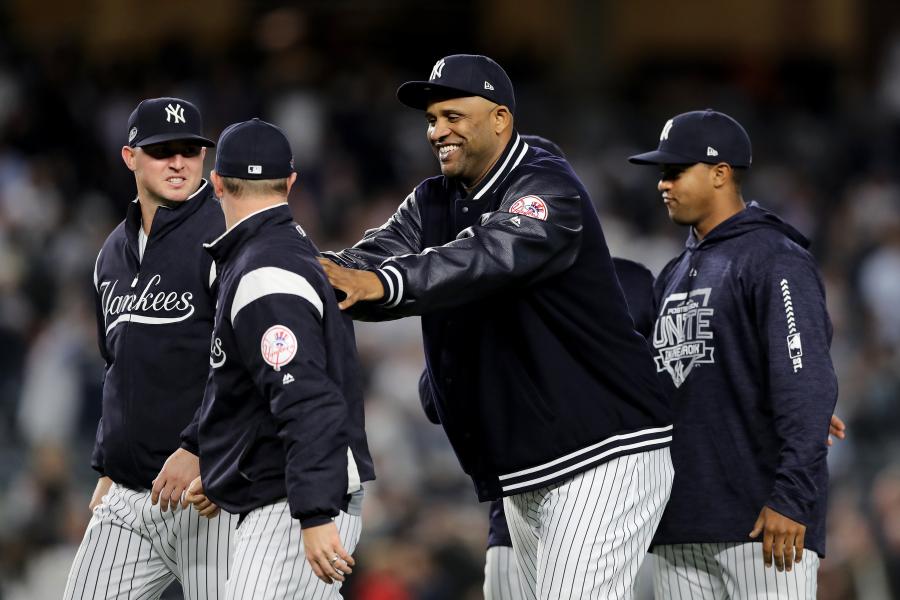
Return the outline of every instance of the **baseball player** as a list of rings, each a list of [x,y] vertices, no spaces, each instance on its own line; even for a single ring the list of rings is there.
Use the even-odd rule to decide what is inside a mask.
[[[375,479],[364,430],[361,379],[351,320],[339,311],[333,292],[317,262],[318,251],[299,225],[293,222],[286,196],[296,179],[290,145],[280,129],[257,118],[230,126],[220,136],[212,183],[224,210],[227,232],[206,247],[220,269],[217,308],[210,355],[212,371],[201,410],[196,439],[199,443],[202,478],[195,481],[186,498],[205,514],[210,514],[209,501],[241,516],[225,599],[340,598],[339,588],[355,562],[351,556],[361,535],[362,482]],[[186,430],[185,439],[196,434]]]
[[[228,513],[212,523],[190,510],[177,510],[182,492],[200,472],[197,453],[179,448],[179,435],[199,409],[208,373],[207,352],[213,324],[212,263],[201,242],[212,240],[224,230],[224,221],[210,185],[201,177],[205,149],[215,144],[202,136],[201,114],[191,102],[176,98],[156,98],[142,101],[130,116],[122,158],[135,177],[137,197],[129,204],[125,220],[109,235],[97,257],[94,278],[100,351],[106,363],[102,392],[102,413],[91,463],[101,476],[90,504],[93,515],[72,566],[63,598],[157,598],[173,580],[178,579],[188,600],[215,599],[224,589],[235,520]]]
[[[485,564],[485,578],[483,588],[485,600],[512,600],[523,597],[519,571],[512,549],[512,542],[501,499],[490,502],[489,519],[489,528]],[[644,336],[649,338],[655,319],[655,312],[653,304],[653,277],[651,272],[641,264],[625,259],[614,257],[613,261],[617,277],[623,289],[636,330]],[[422,373],[419,384],[420,399],[428,417],[433,423],[440,424],[434,402],[434,394],[428,386],[427,371]],[[550,141],[534,136],[521,136],[528,140],[535,145],[551,151]],[[556,156],[561,155],[557,146]]]
[[[433,390],[437,416],[482,501],[503,498],[515,556],[522,573],[523,598],[630,597],[632,584],[668,496],[673,474],[667,448],[672,434],[668,405],[654,371],[648,345],[632,324],[591,199],[566,160],[523,142],[514,127],[515,100],[512,83],[498,63],[482,55],[451,55],[434,64],[429,81],[407,82],[398,89],[399,101],[425,112],[428,139],[443,174],[421,182],[382,227],[369,231],[357,245],[322,261],[333,286],[347,294],[340,306],[359,318],[381,319],[421,314],[428,386]]]
[[[670,500],[654,539],[656,596],[660,598],[815,598],[818,561],[825,551],[825,522],[828,476],[826,460],[829,423],[837,397],[837,384],[829,353],[832,330],[826,308],[823,285],[804,236],[772,213],[742,199],[741,182],[751,163],[751,143],[743,127],[730,117],[710,109],[679,114],[665,123],[657,150],[631,157],[633,163],[658,165],[661,171],[658,187],[673,222],[690,227],[685,251],[662,270],[655,285],[658,313],[652,339],[656,364],[672,395],[676,428],[672,450],[677,475]]]

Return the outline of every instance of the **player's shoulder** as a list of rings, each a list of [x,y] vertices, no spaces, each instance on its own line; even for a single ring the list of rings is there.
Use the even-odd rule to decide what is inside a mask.
[[[510,172],[504,183],[506,187],[506,196],[542,195],[563,197],[572,196],[580,196],[584,194],[583,185],[566,160],[562,158],[540,150],[530,148],[521,163]]]

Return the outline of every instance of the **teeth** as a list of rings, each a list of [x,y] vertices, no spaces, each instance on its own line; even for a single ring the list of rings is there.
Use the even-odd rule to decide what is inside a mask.
[[[450,145],[446,145],[439,148],[439,157],[442,159],[448,158],[449,154],[460,147],[458,144],[452,144]]]

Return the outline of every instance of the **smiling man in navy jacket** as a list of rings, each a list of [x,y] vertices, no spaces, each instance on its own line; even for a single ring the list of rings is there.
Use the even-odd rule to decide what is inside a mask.
[[[826,459],[829,423],[837,399],[837,384],[829,353],[832,329],[826,308],[823,285],[805,239],[798,231],[754,202],[746,205],[741,195],[741,179],[751,163],[751,143],[743,127],[727,115],[707,110],[681,114],[665,123],[657,150],[631,157],[632,163],[659,165],[662,171],[658,187],[673,222],[691,227],[684,252],[662,269],[655,286],[658,315],[652,338],[657,369],[670,388],[675,424],[672,452],[676,473],[672,495],[653,542],[657,557],[655,583],[657,598],[816,598],[816,568],[825,551],[825,521],[828,478]]]
[[[515,97],[510,79],[497,62],[480,55],[450,55],[436,62],[427,81],[406,82],[397,91],[399,101],[423,113],[428,143],[440,165],[441,175],[420,182],[383,227],[369,231],[354,247],[338,253],[324,265],[333,285],[348,294],[342,305],[362,319],[387,319],[421,314],[428,380],[438,418],[464,470],[471,476],[481,501],[503,499],[525,598],[631,598],[632,584],[668,496],[672,475],[667,446],[671,438],[669,407],[656,376],[647,342],[634,328],[591,198],[567,161],[531,145],[514,129]]]

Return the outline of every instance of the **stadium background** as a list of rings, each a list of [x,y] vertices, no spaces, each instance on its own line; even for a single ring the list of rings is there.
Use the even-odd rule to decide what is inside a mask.
[[[118,157],[129,113],[140,98],[176,94],[200,105],[210,138],[231,122],[259,115],[286,128],[292,141],[301,178],[290,203],[298,219],[322,249],[342,248],[385,219],[416,183],[438,170],[424,139],[424,119],[395,102],[394,90],[403,80],[426,77],[437,57],[454,52],[488,53],[506,67],[517,87],[519,131],[544,135],[560,143],[592,193],[614,254],[645,262],[655,272],[678,251],[687,232],[669,223],[655,187],[655,172],[626,164],[626,155],[654,146],[664,120],[681,111],[712,106],[738,117],[752,136],[755,159],[744,195],[776,210],[810,237],[825,279],[835,333],[832,353],[841,384],[838,412],[849,422],[849,439],[832,449],[828,554],[820,573],[820,599],[900,598],[900,222],[900,4],[868,0],[718,1],[463,0],[432,5],[411,0],[282,2],[91,0],[80,2],[0,0],[0,598],[57,598],[88,517],[86,507],[95,479],[87,465],[96,420],[101,366],[95,344],[90,274],[97,250],[133,195],[133,179]],[[363,540],[346,597],[369,600],[391,599],[454,600],[479,597],[487,507],[478,505],[439,429],[424,421],[414,385],[423,362],[416,320],[357,328],[368,383],[367,426],[379,478],[367,496]]]

